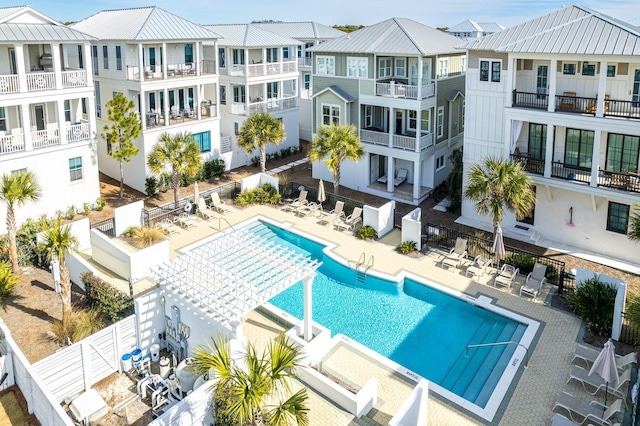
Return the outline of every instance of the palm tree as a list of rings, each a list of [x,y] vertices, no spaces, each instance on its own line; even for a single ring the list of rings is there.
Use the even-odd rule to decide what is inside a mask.
[[[249,116],[241,126],[238,137],[238,145],[250,155],[256,148],[260,150],[260,164],[262,173],[266,171],[266,146],[270,143],[276,145],[286,137],[282,121],[267,112],[258,112]]]
[[[38,200],[41,194],[41,190],[34,172],[29,171],[25,173],[11,174],[4,174],[2,177],[2,185],[0,189],[0,200],[5,201],[7,212],[6,221],[9,240],[9,254],[14,274],[19,274],[19,268],[16,238],[17,228],[15,214],[15,208],[24,205],[28,201],[34,201]]]
[[[631,240],[640,241],[640,203],[635,203],[632,207],[632,212],[629,218],[630,222],[629,231],[627,236]]]
[[[309,152],[309,159],[313,162],[318,162],[323,159],[328,168],[333,174],[334,193],[337,195],[339,191],[341,163],[346,160],[350,160],[356,162],[364,155],[360,140],[357,135],[355,126],[351,125],[323,126],[319,128],[317,136],[312,142]]]
[[[62,323],[66,330],[72,315],[71,298],[71,283],[68,270],[66,264],[66,258],[70,256],[71,252],[77,248],[78,244],[78,239],[71,233],[71,229],[69,225],[63,223],[62,218],[59,217],[54,220],[51,228],[45,231],[43,244],[49,261],[56,260],[59,262],[61,295],[63,309],[62,316]]]
[[[518,220],[530,213],[535,203],[535,194],[531,188],[532,183],[531,179],[523,168],[520,162],[515,162],[504,159],[497,159],[486,157],[482,164],[477,163],[472,166],[468,174],[468,182],[464,195],[475,203],[477,212],[482,215],[486,215],[492,218],[494,229],[494,233],[502,221],[505,210],[512,211]]]
[[[259,356],[254,346],[248,345],[245,356],[246,368],[242,368],[231,359],[230,343],[227,338],[218,336],[205,346],[198,347],[194,352],[194,365],[199,374],[207,374],[211,371],[215,374],[214,389],[215,420],[217,425],[223,417],[229,421],[223,424],[258,425],[308,425],[307,391],[304,387],[292,395],[288,379],[295,377],[295,368],[300,366],[301,357],[299,350],[281,333],[268,346],[265,352]]]
[[[147,164],[151,172],[159,176],[169,167],[171,169],[175,208],[178,208],[180,180],[181,174],[185,173],[190,176],[194,176],[202,166],[200,148],[190,132],[180,133],[173,136],[165,132],[161,136],[159,141],[153,148],[147,160]]]

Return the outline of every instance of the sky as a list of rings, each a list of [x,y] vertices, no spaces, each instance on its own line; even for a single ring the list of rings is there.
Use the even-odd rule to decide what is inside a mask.
[[[317,1],[299,0],[142,0],[23,0],[23,2],[10,3],[3,1],[3,6],[27,4],[50,17],[63,22],[81,20],[102,10],[150,6],[158,6],[189,20],[202,24],[242,23],[267,19],[286,21],[314,21],[327,25],[370,25],[394,17],[410,18],[432,27],[450,27],[470,18],[477,22],[496,22],[507,27],[512,26],[571,4],[558,1],[540,0],[402,0],[399,4],[385,0],[323,0]],[[640,26],[640,8],[637,0],[586,0],[579,4],[638,26]]]

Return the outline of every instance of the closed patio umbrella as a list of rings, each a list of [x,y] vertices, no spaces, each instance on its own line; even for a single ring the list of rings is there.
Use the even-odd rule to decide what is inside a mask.
[[[199,196],[199,187],[198,182],[195,182],[194,187],[194,205],[196,205],[198,204]]]
[[[498,224],[495,230],[495,236],[492,251],[496,257],[496,261],[502,259],[506,254],[504,245],[503,236],[502,230],[500,224]]]
[[[607,397],[608,391],[608,385],[611,384],[615,386],[619,380],[618,372],[615,357],[615,347],[610,338],[605,344],[603,349],[597,357],[589,372],[589,376],[596,374],[600,376],[605,382],[605,396],[604,403],[605,407],[602,411],[606,410]]]
[[[318,196],[317,198],[319,203],[320,203],[322,209],[322,203],[326,200],[326,196],[325,191],[324,184],[322,179],[321,178],[319,182]]]

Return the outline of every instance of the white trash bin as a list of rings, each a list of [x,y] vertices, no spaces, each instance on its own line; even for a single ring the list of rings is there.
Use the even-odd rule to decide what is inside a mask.
[[[151,360],[153,362],[158,362],[159,360],[160,347],[158,344],[154,344],[150,346],[150,350]]]

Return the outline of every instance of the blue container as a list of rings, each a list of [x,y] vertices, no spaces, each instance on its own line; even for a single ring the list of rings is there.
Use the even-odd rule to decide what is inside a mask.
[[[121,359],[122,367],[124,371],[128,371],[131,370],[132,366],[132,358],[131,354],[127,353],[123,355]]]
[[[142,358],[142,353],[141,349],[137,348],[131,352],[131,359],[134,366],[139,366],[140,363]]]

